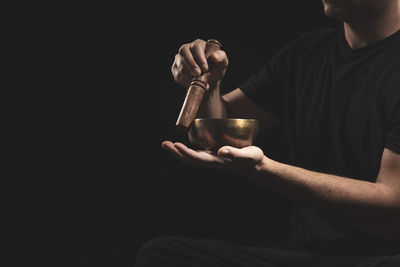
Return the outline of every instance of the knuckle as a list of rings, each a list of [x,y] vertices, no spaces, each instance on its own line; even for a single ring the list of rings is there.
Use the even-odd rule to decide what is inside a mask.
[[[179,74],[175,66],[172,66],[171,68],[171,72],[174,77]]]
[[[194,52],[193,51],[197,48],[198,48],[198,44],[197,44],[193,42],[194,43],[191,43],[190,47],[190,51]]]
[[[199,38],[198,38],[194,41],[193,42],[193,43],[198,45],[201,44],[205,43],[205,41]]]
[[[174,60],[174,61],[172,66],[177,66],[181,63],[182,59],[182,56],[180,54],[176,54]]]
[[[177,72],[182,73],[186,72],[185,71],[184,65],[182,64],[178,64],[176,67]]]
[[[177,71],[178,69],[179,71],[179,59],[178,61],[176,57],[171,67],[171,70],[173,73]]]
[[[202,46],[205,42],[205,41],[201,39],[197,39],[190,44],[190,48],[191,50],[196,49]]]
[[[176,72],[174,73],[173,74],[173,75],[175,82],[180,82],[182,79],[182,73]]]
[[[183,75],[180,73],[178,73],[175,77],[175,81],[179,83],[180,82],[183,80]]]
[[[185,51],[188,45],[189,44],[183,44],[178,50],[178,54],[182,55]]]
[[[226,52],[224,50],[220,50],[220,51],[222,58],[225,58],[223,59],[228,60],[228,58]]]

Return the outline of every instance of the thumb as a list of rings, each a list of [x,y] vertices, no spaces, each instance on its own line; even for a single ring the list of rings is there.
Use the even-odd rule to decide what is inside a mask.
[[[218,154],[219,156],[231,159],[238,158],[242,156],[240,155],[244,152],[240,150],[242,149],[235,148],[230,146],[223,146],[218,150]]]
[[[218,50],[211,54],[210,57],[211,60],[214,64],[214,68],[218,69],[218,70],[222,71],[228,67],[229,61],[226,54],[223,50]]]

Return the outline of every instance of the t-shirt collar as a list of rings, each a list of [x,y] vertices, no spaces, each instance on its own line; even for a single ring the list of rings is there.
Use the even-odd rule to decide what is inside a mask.
[[[377,50],[384,48],[393,44],[400,41],[400,30],[397,31],[391,35],[383,39],[376,42],[363,47],[354,49],[350,47],[345,37],[344,31],[344,27],[343,24],[340,28],[339,35],[339,47],[343,55],[350,56],[354,56],[370,52],[370,51]]]

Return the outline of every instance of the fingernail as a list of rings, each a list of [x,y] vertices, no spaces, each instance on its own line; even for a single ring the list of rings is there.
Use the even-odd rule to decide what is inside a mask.
[[[219,152],[222,154],[226,154],[224,155],[229,154],[229,151],[225,149],[224,149]]]

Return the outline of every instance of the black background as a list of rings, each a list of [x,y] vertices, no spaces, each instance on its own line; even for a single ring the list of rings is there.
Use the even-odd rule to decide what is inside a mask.
[[[245,179],[217,171],[184,166],[160,147],[163,140],[181,141],[188,144],[187,137],[175,130],[174,125],[184,97],[184,90],[174,83],[170,70],[174,57],[180,45],[198,38],[206,39],[215,38],[221,41],[231,63],[222,84],[225,91],[235,88],[261,67],[279,49],[303,33],[337,24],[324,16],[321,1],[269,1],[255,4],[245,3],[182,3],[178,4],[150,2],[138,4],[82,2],[60,4],[22,5],[10,8],[3,40],[10,48],[4,51],[9,58],[4,76],[8,83],[2,87],[1,105],[0,152],[2,160],[2,169],[4,217],[9,224],[5,229],[10,236],[10,247],[16,248],[15,258],[27,264],[51,264],[58,266],[112,262],[111,266],[126,266],[133,261],[138,248],[146,241],[159,236],[170,235],[216,238],[238,243],[261,244],[278,240],[288,234],[288,201],[274,193],[257,187]],[[260,137],[257,144],[263,148],[266,155],[284,162],[285,156],[280,129]]]

